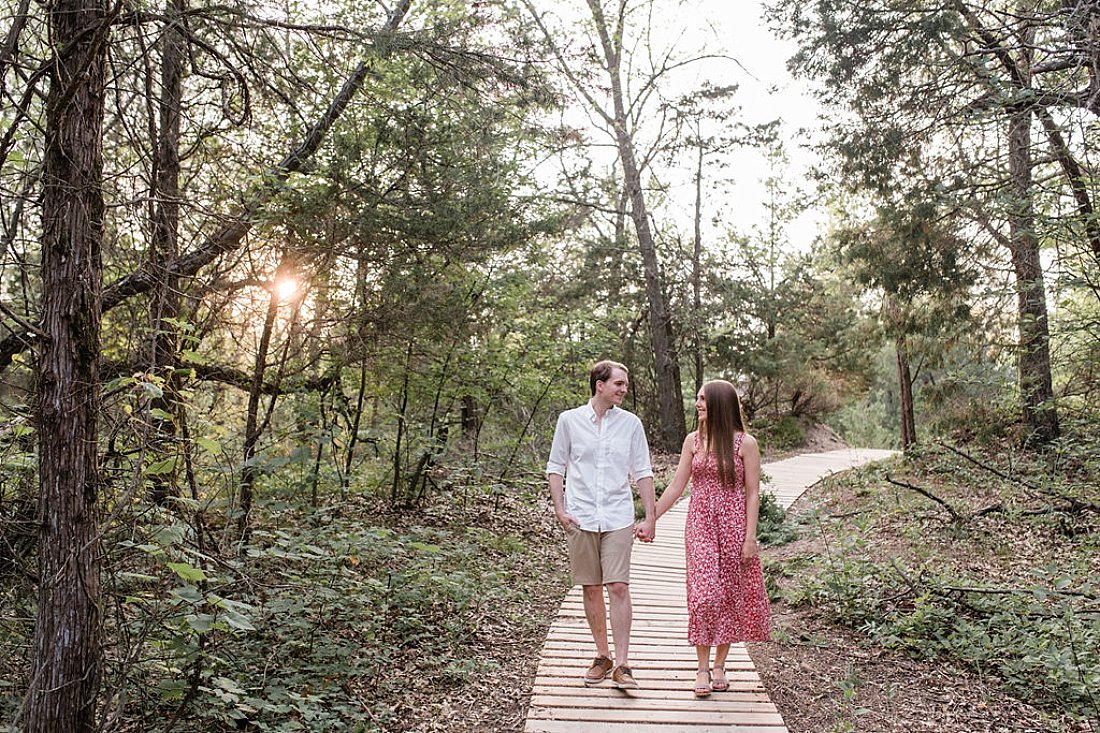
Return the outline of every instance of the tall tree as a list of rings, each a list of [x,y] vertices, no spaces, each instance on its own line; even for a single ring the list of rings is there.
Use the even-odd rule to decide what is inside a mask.
[[[32,670],[24,708],[24,729],[30,733],[66,731],[81,733],[96,731],[96,699],[100,675],[100,594],[97,497],[99,488],[97,457],[97,422],[100,401],[98,369],[102,270],[101,253],[105,209],[102,188],[102,128],[104,115],[106,46],[111,20],[104,0],[60,0],[48,9],[55,54],[48,71],[50,84],[47,99],[42,207],[43,223],[41,333],[37,403],[39,446],[39,587]]]
[[[1043,444],[1059,436],[1059,424],[1053,391],[1050,355],[1050,335],[1045,286],[1033,202],[1033,180],[1031,150],[1031,132],[1032,112],[1025,108],[1011,111],[1007,124],[1008,164],[1011,183],[1008,216],[1010,233],[1009,246],[1016,282],[1019,341],[1018,365],[1023,417],[1030,430],[1028,440]],[[1022,35],[1021,54],[1025,59],[1030,55],[1029,37],[1034,36],[1025,28]],[[1021,64],[1021,72],[1029,75],[1029,64]]]
[[[1075,140],[1070,135],[1081,115],[1097,115],[1095,59],[1100,43],[1095,35],[1082,31],[1097,17],[1091,5],[1023,0],[935,3],[882,0],[858,4],[830,0],[811,6],[791,0],[780,0],[773,5],[782,26],[801,43],[792,65],[800,72],[826,83],[831,102],[853,112],[831,127],[833,145],[841,164],[837,169],[847,185],[870,187],[887,203],[895,202],[908,188],[951,200],[956,213],[1005,247],[1015,276],[1020,406],[1031,442],[1044,443],[1059,434],[1050,361],[1050,336],[1045,298],[1045,276],[1040,255],[1046,224],[1037,214],[1037,202],[1048,193],[1035,182],[1034,167],[1044,165],[1043,179],[1060,185],[1076,207],[1076,220],[1092,262],[1100,262],[1100,234],[1087,178],[1076,158],[1093,148],[1086,135]],[[1032,136],[1032,120],[1040,120],[1043,137]],[[1032,151],[1042,143],[1049,149],[1041,157]]]
[[[684,96],[671,105],[675,109],[674,122],[678,132],[665,153],[674,160],[688,151],[695,157],[693,181],[695,195],[690,259],[690,271],[686,274],[691,290],[688,314],[682,319],[689,324],[696,393],[704,381],[706,353],[703,301],[703,274],[705,253],[703,223],[705,210],[713,203],[704,194],[720,185],[721,181],[712,170],[725,167],[724,154],[737,146],[766,144],[771,123],[747,131],[742,124],[733,121],[734,111],[729,105],[737,90],[736,85],[714,86],[707,84],[700,89]]]
[[[178,383],[174,368],[178,351],[177,324],[181,302],[179,278],[167,268],[179,255],[178,239],[181,200],[180,181],[180,138],[183,100],[184,62],[186,39],[182,26],[185,0],[168,0],[166,11],[168,22],[162,39],[159,100],[157,107],[158,120],[151,191],[152,211],[150,266],[159,272],[150,306],[151,351],[149,368],[156,373],[163,373],[164,385],[161,396],[151,401],[149,422],[153,433],[152,450],[161,454],[171,452],[176,430],[173,415],[177,413]],[[153,475],[152,499],[159,503],[175,493],[175,470]]]
[[[667,294],[642,178],[649,158],[639,154],[636,137],[639,116],[657,80],[673,65],[667,58],[663,67],[654,70],[649,79],[640,84],[642,89],[637,98],[628,98],[625,40],[628,35],[628,20],[633,12],[629,0],[616,0],[608,14],[601,0],[586,0],[598,50],[598,61],[609,90],[607,103],[596,99],[578,71],[572,68],[531,0],[522,0],[552,48],[560,67],[587,105],[602,121],[614,141],[623,178],[624,191],[642,259],[650,341],[657,381],[659,432],[657,442],[664,450],[675,451],[682,442],[686,428],[679,366],[667,301]]]
[[[882,329],[894,345],[898,381],[900,438],[904,449],[917,442],[914,385],[924,367],[935,363],[947,350],[945,344],[970,327],[969,291],[976,279],[975,265],[968,258],[970,249],[965,240],[954,231],[951,217],[924,199],[907,206],[881,207],[872,221],[863,224],[837,228],[832,235],[839,248],[845,270],[858,283],[876,293],[881,299],[880,314]]]

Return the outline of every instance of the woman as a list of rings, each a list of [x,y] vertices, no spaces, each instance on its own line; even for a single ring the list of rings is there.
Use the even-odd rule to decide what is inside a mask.
[[[760,455],[758,443],[745,429],[739,398],[733,385],[723,379],[706,382],[697,395],[698,430],[687,436],[674,477],[658,501],[656,512],[659,518],[681,498],[690,478],[692,489],[686,524],[686,558],[689,643],[697,648],[698,668],[694,692],[699,697],[730,688],[724,665],[732,642],[769,640],[769,609],[756,536],[759,509]],[[711,647],[715,649],[713,670],[710,663]]]

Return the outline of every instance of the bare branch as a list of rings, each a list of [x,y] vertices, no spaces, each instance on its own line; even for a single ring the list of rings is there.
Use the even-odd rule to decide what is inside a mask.
[[[104,313],[128,298],[149,291],[166,270],[171,276],[180,278],[194,276],[205,266],[223,254],[238,248],[253,225],[255,219],[273,189],[272,184],[257,193],[236,216],[225,217],[217,229],[201,246],[160,268],[146,265],[104,288],[102,308]],[[302,143],[269,172],[268,179],[273,185],[284,181],[293,173],[299,170],[320,146],[325,136],[367,79],[372,69],[373,58],[361,61],[322,115],[310,129]],[[0,341],[0,371],[8,367],[15,355],[32,346],[35,339],[30,331],[25,330],[11,334]],[[394,32],[409,10],[411,0],[402,0],[391,12],[381,34]],[[376,55],[383,55],[388,49],[383,41],[375,45]]]
[[[888,473],[885,478],[889,483],[912,490],[941,505],[948,511],[954,521],[958,522],[962,520],[962,516],[952,506],[942,499],[936,496],[927,490],[915,485],[905,482],[895,480]]]

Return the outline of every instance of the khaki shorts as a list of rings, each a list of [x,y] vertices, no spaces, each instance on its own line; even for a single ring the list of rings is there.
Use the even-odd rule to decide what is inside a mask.
[[[606,532],[586,531],[571,525],[565,532],[570,556],[572,577],[575,584],[584,585],[603,585],[611,583],[629,583],[631,554],[634,537],[634,526],[629,526],[622,529]]]

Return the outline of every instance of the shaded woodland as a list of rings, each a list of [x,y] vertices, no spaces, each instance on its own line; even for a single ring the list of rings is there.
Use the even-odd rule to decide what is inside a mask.
[[[694,391],[705,378],[734,380],[766,452],[797,448],[807,427],[826,421],[852,445],[901,448],[917,461],[938,443],[1020,451],[1035,472],[1059,473],[1056,512],[1092,518],[1100,501],[1100,226],[1096,164],[1100,110],[1100,6],[1077,0],[804,2],[777,0],[766,9],[771,30],[797,45],[789,69],[816,89],[824,112],[814,134],[746,121],[735,56],[717,37],[695,47],[668,27],[706,19],[705,3],[635,0],[573,2],[420,0],[308,4],[2,0],[0,39],[0,731],[412,730],[419,724],[400,678],[423,676],[454,690],[484,670],[462,650],[492,646],[541,622],[511,606],[518,587],[551,603],[568,579],[530,535],[546,503],[541,472],[557,412],[584,399],[589,364],[612,357],[632,367],[628,407],[643,417],[655,452],[674,451],[691,425]],[[730,155],[753,149],[769,161],[764,219],[746,222],[728,192],[741,174]],[[790,158],[812,149],[819,161],[813,181],[791,181]],[[795,241],[795,224],[811,207],[827,223],[811,241]],[[1094,659],[1100,631],[1092,614],[1085,645]],[[1074,714],[1090,715],[1087,695],[1075,687]],[[1086,559],[1073,578],[1100,577]]]

